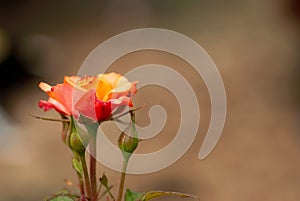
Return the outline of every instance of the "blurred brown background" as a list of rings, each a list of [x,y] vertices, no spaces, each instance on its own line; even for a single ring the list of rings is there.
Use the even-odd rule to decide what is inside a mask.
[[[223,78],[228,98],[228,115],[222,138],[210,156],[202,161],[197,158],[199,150],[209,123],[210,113],[210,104],[206,88],[200,77],[196,76],[186,63],[176,57],[153,51],[137,52],[120,59],[112,65],[111,70],[123,73],[136,66],[149,63],[158,63],[167,65],[175,69],[188,79],[195,90],[201,106],[201,127],[196,140],[183,158],[167,169],[152,174],[128,176],[127,186],[138,191],[154,189],[181,191],[197,195],[204,201],[295,201],[300,200],[300,143],[299,132],[300,42],[299,32],[300,18],[300,3],[296,0],[233,0],[229,1],[215,0],[210,1],[198,0],[140,0],[64,1],[45,1],[29,0],[0,2],[0,63],[1,67],[0,96],[0,200],[10,201],[23,200],[43,200],[45,196],[64,188],[64,179],[76,181],[71,165],[71,153],[62,143],[59,135],[61,127],[59,123],[41,121],[28,117],[29,112],[42,116],[59,117],[55,112],[43,113],[37,106],[39,99],[46,99],[46,95],[38,89],[37,84],[42,80],[54,85],[63,80],[63,76],[76,74],[82,62],[95,47],[105,40],[117,34],[133,29],[147,27],[157,27],[173,30],[186,35],[199,43],[211,55]],[[147,107],[138,114],[139,123],[146,126],[149,122],[147,111],[152,104],[162,104],[168,113],[167,127],[156,137],[143,143],[144,147],[139,147],[140,152],[154,151],[166,145],[175,135],[180,117],[178,105],[171,93],[159,88],[147,87],[139,91],[135,99],[136,104],[146,103]],[[100,166],[99,171],[104,171],[108,174],[112,184],[118,185],[118,173]],[[119,132],[110,124],[103,125],[110,133],[112,140],[117,138]]]

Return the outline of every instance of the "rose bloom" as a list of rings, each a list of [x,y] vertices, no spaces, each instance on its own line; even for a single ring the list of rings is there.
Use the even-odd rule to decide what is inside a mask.
[[[47,111],[53,108],[61,114],[65,116],[73,116],[77,118],[81,115],[98,122],[105,120],[112,116],[112,113],[126,106],[133,106],[131,99],[137,90],[136,87],[137,82],[129,82],[126,78],[119,74],[113,73],[106,74],[100,74],[96,76],[86,76],[82,78],[75,76],[65,76],[63,84],[58,84],[55,86],[51,86],[43,82],[38,85],[43,91],[47,93],[49,97],[48,101],[41,100],[39,103],[39,107]]]

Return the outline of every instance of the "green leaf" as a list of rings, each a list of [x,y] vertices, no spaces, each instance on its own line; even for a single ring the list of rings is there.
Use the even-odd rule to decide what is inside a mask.
[[[76,196],[68,195],[59,195],[52,197],[46,200],[49,201],[75,201],[77,200]]]
[[[115,199],[110,190],[114,187],[112,186],[108,187],[99,197],[99,201],[102,197],[103,198],[108,192],[109,196],[113,199],[111,200],[115,200]]]
[[[157,198],[161,197],[170,196],[176,196],[184,198],[191,197],[199,200],[198,197],[197,197],[193,195],[187,194],[176,192],[157,191],[152,191],[145,193],[140,200],[142,201],[146,201]]]
[[[141,199],[145,194],[146,193],[141,193],[132,191],[128,189],[127,188],[125,195],[125,201],[134,201],[141,200]]]
[[[74,157],[72,161],[73,165],[73,167],[82,177],[83,171],[83,170],[81,162],[78,158]]]
[[[190,197],[195,198],[199,200],[198,197],[197,197],[193,195],[176,192],[157,191],[152,191],[144,193],[135,192],[128,189],[127,190],[125,194],[125,201],[146,201],[157,198],[161,197],[172,196],[176,196],[184,198]]]

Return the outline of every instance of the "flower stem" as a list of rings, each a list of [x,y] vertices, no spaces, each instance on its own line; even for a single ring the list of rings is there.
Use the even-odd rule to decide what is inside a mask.
[[[124,159],[122,169],[121,177],[120,179],[119,190],[118,194],[117,201],[121,201],[122,199],[124,187],[125,180],[127,167],[129,159],[129,157],[124,157]]]
[[[90,139],[89,143],[90,149],[89,155],[90,153],[90,173],[91,191],[91,199],[92,201],[96,201],[97,197],[97,182],[96,165],[97,165],[96,158],[96,152],[97,148],[96,147],[96,143],[97,131],[99,124],[92,124],[90,125],[86,125],[87,130],[89,134]]]
[[[81,197],[84,197],[85,196],[84,183],[82,175],[76,171],[79,183],[80,193]]]
[[[85,156],[83,153],[80,157],[81,162],[83,170],[84,178],[85,182],[85,186],[87,194],[87,198],[88,196],[90,199],[91,195],[91,191],[89,177],[86,163]]]
[[[92,201],[94,201],[97,197],[97,184],[96,167],[96,141],[96,136],[95,138],[91,140],[90,145],[90,177],[91,184],[92,196]]]

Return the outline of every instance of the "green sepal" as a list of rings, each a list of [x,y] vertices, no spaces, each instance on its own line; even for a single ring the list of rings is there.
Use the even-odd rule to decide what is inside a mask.
[[[105,187],[108,188],[108,179],[106,175],[104,173],[100,179],[99,179],[101,184]]]
[[[78,120],[78,122],[85,125],[93,124],[96,122],[94,120],[80,113]]]
[[[73,167],[80,176],[84,175],[83,174],[83,169],[80,159],[77,157],[75,157],[72,159],[72,163]]]
[[[69,147],[75,152],[80,155],[84,154],[86,149],[86,147],[89,141],[89,138],[86,132],[78,126],[77,126],[75,121],[73,117],[71,117],[71,121],[70,128],[71,126],[69,141]]]
[[[130,124],[125,131],[120,134],[118,141],[118,145],[120,149],[122,152],[124,159],[128,161],[133,152],[135,151],[138,146],[139,142],[138,135],[136,128],[135,121],[135,114],[132,112],[130,113],[131,117],[131,122]],[[132,135],[127,135],[126,133],[129,129]]]
[[[119,137],[118,142],[119,147],[123,154],[124,158],[129,158],[131,154],[135,151],[138,145],[139,141],[139,139],[135,137],[132,137],[123,132],[122,132]]]
[[[108,193],[110,197],[114,200],[115,200],[114,196],[113,195],[110,190],[111,190],[112,186],[109,186],[108,183],[108,179],[106,175],[104,173],[101,178],[99,180],[101,184],[102,185],[104,186],[106,190],[101,194],[99,198],[102,198],[106,194]]]
[[[70,133],[70,121],[64,121],[62,122],[63,126],[61,136],[64,143],[68,146],[69,146],[68,143],[69,143],[68,141]],[[69,118],[63,115],[61,115],[62,119],[66,120],[70,119]]]

